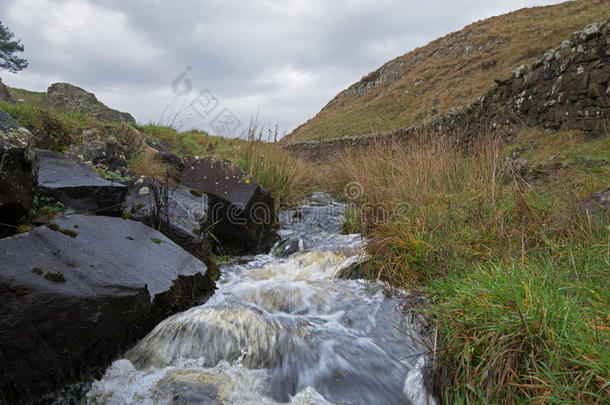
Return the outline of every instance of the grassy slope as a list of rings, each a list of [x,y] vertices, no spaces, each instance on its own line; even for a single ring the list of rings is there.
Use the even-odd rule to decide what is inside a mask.
[[[22,99],[28,104],[39,107],[43,107],[45,102],[47,93],[45,92],[35,92],[23,89],[7,87],[11,95],[15,100]]]
[[[253,138],[249,141],[211,136],[202,131],[193,131],[180,132],[170,127],[151,124],[135,125],[150,142],[158,142],[179,155],[216,156],[231,160],[251,176],[259,184],[273,194],[276,202],[280,206],[289,206],[295,204],[314,189],[314,171],[312,167],[286,154],[278,144],[262,142]],[[80,131],[90,128],[96,128],[103,131],[111,124],[103,124],[78,112],[58,112],[44,107],[44,93],[38,93],[20,89],[8,89],[16,99],[22,98],[25,102],[16,104],[0,103],[0,108],[10,114],[21,126],[32,127],[50,134],[55,141],[55,151],[62,152],[70,143],[78,143]],[[152,156],[143,154],[130,156],[130,165],[133,173],[155,177],[164,175],[166,169]]]
[[[467,156],[445,141],[425,139],[408,146],[379,147],[336,157],[325,177],[335,181],[334,190],[341,194],[346,184],[356,181],[362,185],[363,194],[356,199],[347,224],[348,230],[364,232],[370,240],[368,248],[371,259],[364,271],[370,279],[383,279],[407,289],[419,286],[432,298],[432,304],[426,309],[439,332],[440,361],[447,369],[445,403],[602,403],[610,397],[610,279],[610,222],[578,215],[578,202],[595,192],[610,186],[610,166],[601,159],[610,156],[610,135],[588,140],[575,130],[551,134],[532,129],[523,131],[511,146],[503,146],[492,140],[483,141],[477,154]],[[502,162],[518,148],[532,168],[538,168],[538,180],[526,181]]]
[[[572,33],[593,22],[604,20],[610,15],[610,3],[606,0],[582,0],[551,6],[525,9],[471,24],[460,31],[441,38],[391,61],[335,97],[313,118],[284,138],[284,142],[304,141],[381,132],[412,125],[432,117],[444,114],[452,107],[467,105],[473,98],[481,95],[493,82],[494,78],[502,78],[519,65],[531,62],[546,50],[558,45]],[[386,79],[370,91],[357,97],[353,90],[361,88],[368,82],[374,82],[381,72],[383,77],[395,77],[394,81]]]

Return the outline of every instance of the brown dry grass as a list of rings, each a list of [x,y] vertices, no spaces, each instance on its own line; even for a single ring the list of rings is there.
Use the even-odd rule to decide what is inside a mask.
[[[155,151],[151,150],[146,150],[132,155],[129,164],[132,173],[138,176],[144,176],[149,177],[161,182],[165,181],[167,175],[170,170],[170,168],[156,157]]]

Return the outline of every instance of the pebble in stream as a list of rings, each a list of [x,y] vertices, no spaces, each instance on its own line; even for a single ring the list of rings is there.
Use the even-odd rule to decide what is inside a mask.
[[[163,321],[120,360],[113,363],[101,380],[94,383],[87,396],[90,403],[130,404],[274,404],[279,403],[306,404],[374,404],[435,403],[425,388],[422,373],[424,348],[415,342],[424,339],[410,323],[401,308],[399,298],[386,296],[382,284],[332,278],[340,269],[357,261],[365,241],[358,235],[341,235],[340,230],[346,205],[333,201],[325,194],[317,193],[305,202],[296,215],[294,211],[282,212],[280,234],[285,239],[298,240],[299,251],[286,258],[262,255],[235,259],[232,264],[222,266],[217,292],[205,304],[175,315]]]

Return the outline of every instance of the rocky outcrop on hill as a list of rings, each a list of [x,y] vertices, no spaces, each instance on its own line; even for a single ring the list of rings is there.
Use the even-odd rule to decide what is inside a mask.
[[[187,160],[181,180],[182,184],[208,196],[210,204],[209,224],[213,224],[213,232],[215,236],[226,249],[237,251],[249,251],[253,252],[263,250],[268,251],[275,242],[272,231],[276,224],[276,217],[273,197],[269,192],[263,189],[231,162],[209,158]]]
[[[47,90],[47,94],[45,103],[49,107],[61,111],[75,111],[80,112],[101,122],[109,123],[116,122],[135,123],[135,119],[128,113],[115,110],[98,101],[95,95],[73,85],[66,83],[53,83]]]
[[[295,143],[284,145],[287,150],[303,158],[315,161],[322,159],[345,148],[356,147],[366,147],[376,142],[394,142],[407,141],[420,134],[428,136],[453,136],[460,143],[466,147],[482,135],[490,132],[509,137],[519,128],[525,126],[541,127],[552,130],[567,129],[578,129],[593,137],[606,132],[610,115],[610,90],[608,86],[610,75],[610,19],[603,22],[589,25],[583,30],[575,33],[558,47],[547,51],[532,64],[519,66],[509,77],[499,80],[482,96],[476,99],[467,107],[453,109],[449,114],[415,127],[403,128],[395,131],[364,136]]]
[[[19,126],[15,120],[5,112],[0,109],[0,224],[13,224],[30,209],[34,195],[31,168],[33,153],[32,134],[26,129]],[[0,230],[4,225],[0,225]]]
[[[201,302],[214,292],[214,284],[204,264],[157,231],[138,222],[108,217],[72,215],[24,234],[0,240],[0,299],[2,306],[0,313],[0,401],[21,402],[40,399],[43,394],[88,376],[98,376],[112,360],[138,338],[143,336],[159,321],[172,314],[186,309]]]

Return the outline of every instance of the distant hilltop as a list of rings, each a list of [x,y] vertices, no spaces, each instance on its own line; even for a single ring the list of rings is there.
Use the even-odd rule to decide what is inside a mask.
[[[54,83],[48,88],[46,93],[13,88],[8,88],[0,83],[0,101],[11,102],[25,102],[37,106],[51,109],[62,112],[78,112],[103,123],[135,123],[135,120],[131,114],[110,108],[98,100],[94,94],[86,91],[79,87],[66,83]]]
[[[454,108],[467,106],[493,85],[495,79],[504,78],[520,65],[528,65],[547,50],[556,47],[573,33],[592,23],[606,20],[610,13],[610,3],[606,0],[581,0],[552,6],[528,8],[474,23],[457,32],[445,36],[388,62],[375,71],[368,74],[332,99],[316,116],[300,126],[281,141],[287,143],[339,138],[385,132],[420,124],[443,116]]]

